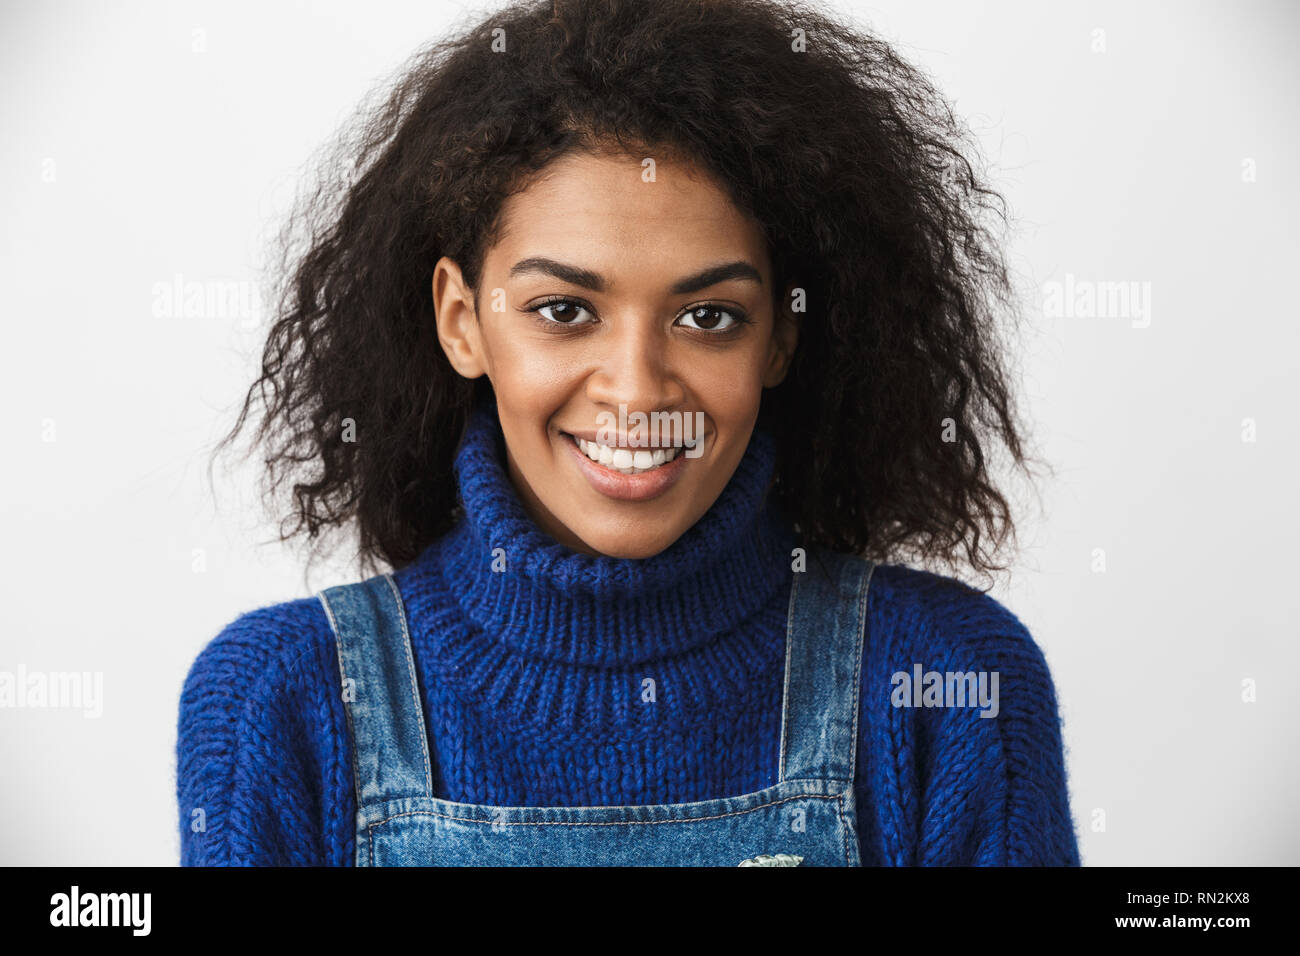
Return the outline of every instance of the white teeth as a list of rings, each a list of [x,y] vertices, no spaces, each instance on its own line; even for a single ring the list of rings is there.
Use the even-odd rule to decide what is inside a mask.
[[[673,460],[681,449],[677,447],[648,449],[639,449],[615,448],[571,436],[584,454],[591,460],[624,474],[636,474],[651,470]]]

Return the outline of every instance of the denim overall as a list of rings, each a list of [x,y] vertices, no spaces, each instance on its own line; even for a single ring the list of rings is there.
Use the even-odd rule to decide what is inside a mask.
[[[859,694],[868,588],[874,564],[865,558],[809,548],[808,570],[794,573],[788,616],[778,781],[756,792],[689,803],[621,806],[501,807],[450,802],[434,796],[429,747],[407,625],[399,591],[391,575],[378,575],[360,583],[326,589],[319,595],[335,634],[351,735],[357,800],[356,866],[439,865],[668,865],[691,866],[784,865],[860,865],[854,789]]]

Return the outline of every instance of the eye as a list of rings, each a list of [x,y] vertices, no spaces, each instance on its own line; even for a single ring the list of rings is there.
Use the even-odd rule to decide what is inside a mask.
[[[574,300],[563,298],[554,298],[546,301],[527,310],[542,316],[546,323],[551,324],[565,326],[589,324],[588,322],[576,320],[580,313],[590,314],[584,305]],[[546,310],[550,310],[549,315]]]
[[[689,319],[697,324],[693,327],[702,331],[713,332],[727,331],[748,321],[743,313],[715,305],[705,305],[695,306],[683,314],[682,319]]]

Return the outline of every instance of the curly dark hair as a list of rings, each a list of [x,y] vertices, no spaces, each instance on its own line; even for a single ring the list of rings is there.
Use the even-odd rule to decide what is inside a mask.
[[[764,230],[779,290],[792,280],[807,296],[798,345],[786,380],[763,394],[759,421],[778,438],[776,496],[804,542],[885,560],[908,554],[988,572],[1014,526],[1011,509],[988,472],[997,451],[1027,472],[1023,428],[1015,411],[998,320],[1016,313],[1001,244],[990,224],[1007,224],[1006,203],[984,183],[973,138],[926,76],[869,33],[792,0],[546,0],[515,3],[423,49],[349,121],[278,239],[277,309],[256,379],[223,446],[243,430],[255,405],[271,496],[292,479],[292,513],[279,526],[282,541],[305,532],[309,542],[356,522],[360,563],[402,566],[452,526],[460,509],[451,462],[485,378],[465,380],[451,367],[437,340],[430,275],[441,255],[455,259],[474,291],[505,200],[557,156],[606,144],[684,156],[708,169]],[[345,442],[341,423],[356,420],[362,438]]]

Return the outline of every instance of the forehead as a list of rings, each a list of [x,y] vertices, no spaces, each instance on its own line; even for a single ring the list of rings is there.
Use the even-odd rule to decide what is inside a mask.
[[[501,235],[488,256],[512,261],[531,255],[544,255],[571,260],[586,267],[613,270],[621,266],[697,269],[702,261],[748,259],[765,272],[768,266],[764,241],[760,227],[731,201],[722,187],[701,166],[652,155],[654,179],[650,180],[642,157],[626,154],[573,152],[553,161],[522,191],[508,198],[503,208]]]

